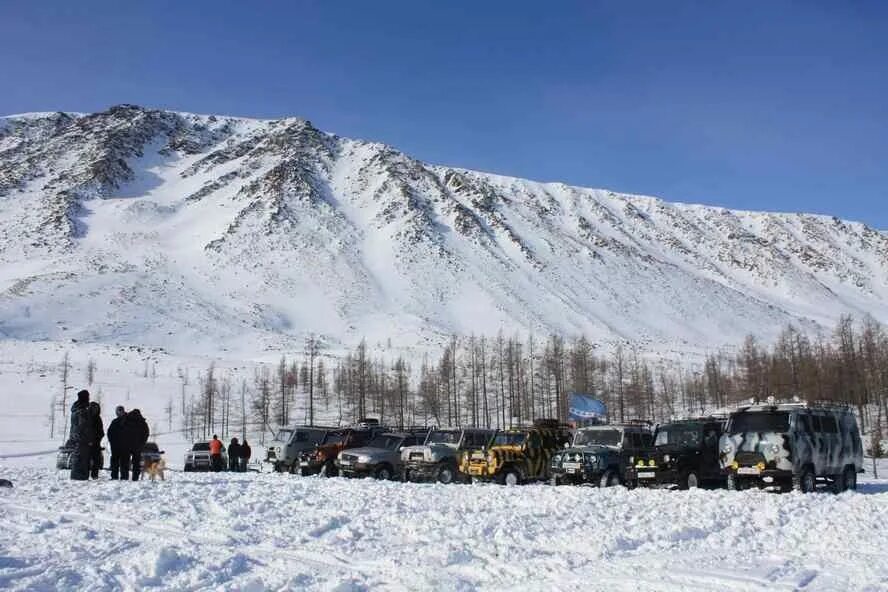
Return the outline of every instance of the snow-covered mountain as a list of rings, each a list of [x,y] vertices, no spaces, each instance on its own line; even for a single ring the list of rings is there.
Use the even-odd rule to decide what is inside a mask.
[[[339,137],[316,129],[304,119],[259,120],[187,114],[122,105],[97,114],[43,113],[0,118],[0,337],[23,340],[70,340],[153,345],[173,350],[254,352],[299,346],[309,330],[350,345],[365,337],[409,345],[435,342],[450,332],[494,334],[499,329],[586,335],[596,341],[633,340],[656,350],[714,347],[739,341],[750,332],[769,338],[785,323],[831,326],[841,313],[868,313],[888,322],[888,236],[865,225],[824,216],[744,212],[507,177],[423,163],[385,145]]]

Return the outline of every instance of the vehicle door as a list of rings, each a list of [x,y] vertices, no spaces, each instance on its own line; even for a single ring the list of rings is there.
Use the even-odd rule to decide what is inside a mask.
[[[706,424],[703,428],[701,445],[700,466],[700,474],[702,478],[709,479],[716,478],[721,476],[721,469],[719,459],[718,444],[721,431],[719,424]]]

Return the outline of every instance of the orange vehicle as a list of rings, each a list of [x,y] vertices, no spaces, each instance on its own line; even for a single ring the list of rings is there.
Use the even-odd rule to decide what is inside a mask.
[[[339,473],[334,463],[338,455],[342,450],[366,446],[373,437],[388,430],[386,426],[381,426],[377,423],[362,422],[353,426],[329,431],[322,442],[316,445],[314,449],[301,452],[298,464],[298,470],[301,475],[306,476],[318,474],[322,476],[335,476]]]

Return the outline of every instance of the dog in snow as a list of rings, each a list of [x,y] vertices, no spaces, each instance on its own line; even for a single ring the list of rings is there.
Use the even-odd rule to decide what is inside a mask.
[[[164,459],[160,458],[152,461],[147,461],[143,469],[143,474],[147,474],[149,476],[149,480],[154,481],[159,477],[163,482],[165,479],[164,471],[166,466]]]

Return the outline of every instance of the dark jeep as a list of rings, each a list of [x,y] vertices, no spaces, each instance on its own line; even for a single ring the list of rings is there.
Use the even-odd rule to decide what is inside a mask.
[[[625,473],[631,459],[639,457],[641,451],[652,448],[653,437],[650,427],[644,423],[635,424],[603,425],[580,428],[575,432],[571,447],[553,456],[551,466],[551,484],[556,485],[563,483],[588,483],[603,487],[618,485],[625,482]]]
[[[850,408],[833,404],[786,403],[782,404],[755,405],[741,408],[730,415],[726,432],[721,438],[722,466],[725,472],[729,489],[742,489],[754,487],[788,491],[792,489],[803,492],[813,492],[819,483],[826,485],[835,493],[856,489],[858,472],[863,472],[863,453],[861,440],[855,416]]]
[[[627,486],[676,486],[680,489],[689,489],[703,486],[722,487],[725,482],[725,477],[720,465],[719,450],[719,439],[724,430],[724,420],[719,418],[699,418],[671,422],[658,426],[654,438],[654,446],[641,452],[629,461],[625,477]]]

